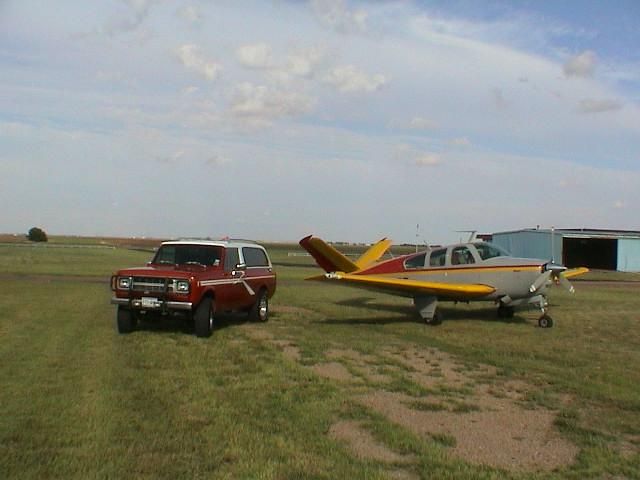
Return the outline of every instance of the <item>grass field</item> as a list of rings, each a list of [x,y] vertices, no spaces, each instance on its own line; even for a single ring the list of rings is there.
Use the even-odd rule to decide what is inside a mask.
[[[212,337],[204,341],[184,332],[180,324],[166,322],[123,336],[116,334],[107,278],[116,268],[144,264],[151,253],[111,247],[115,242],[94,240],[78,242],[53,239],[52,246],[0,245],[0,478],[319,478],[400,478],[640,478],[640,283],[576,282],[576,296],[557,288],[551,298],[555,328],[537,329],[535,311],[519,313],[510,321],[497,321],[493,306],[480,304],[445,307],[445,323],[430,328],[418,321],[408,300],[302,281],[317,272],[309,257],[287,255],[297,249],[290,245],[272,245],[270,250],[279,277],[269,323],[253,324],[236,315],[220,319]],[[591,280],[638,280],[637,276],[595,273]]]

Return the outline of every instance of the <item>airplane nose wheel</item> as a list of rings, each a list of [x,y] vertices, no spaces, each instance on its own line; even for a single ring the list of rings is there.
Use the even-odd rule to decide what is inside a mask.
[[[538,320],[538,324],[540,328],[551,328],[553,325],[553,320],[550,316],[545,313]]]

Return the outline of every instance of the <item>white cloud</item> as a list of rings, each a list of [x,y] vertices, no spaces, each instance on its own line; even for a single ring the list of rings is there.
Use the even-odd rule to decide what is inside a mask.
[[[622,104],[615,100],[609,99],[584,99],[579,102],[578,108],[579,113],[600,113],[619,110],[622,108]]]
[[[34,128],[27,124],[16,122],[12,122],[0,121],[0,136],[15,137],[25,137],[32,134],[34,130]]]
[[[285,68],[286,72],[292,75],[303,77],[307,77],[312,76],[316,67],[324,58],[324,52],[318,48],[313,48],[311,49],[299,51],[288,55]]]
[[[200,23],[203,19],[202,13],[198,7],[192,5],[188,5],[183,7],[178,10],[178,15],[182,18],[188,22],[192,24],[196,24]]]
[[[345,4],[345,0],[312,0],[312,7],[315,14],[322,24],[342,33],[359,32],[363,32],[367,30],[367,13],[363,10],[350,10]]]
[[[184,151],[180,150],[168,155],[162,156],[158,156],[154,159],[159,163],[164,164],[172,164],[179,161],[180,160],[184,157],[185,153]]]
[[[434,121],[418,116],[411,119],[408,125],[409,128],[419,130],[425,130],[432,129],[436,127],[436,123]]]
[[[208,80],[215,80],[219,75],[222,69],[221,65],[211,60],[207,60],[204,56],[200,47],[194,44],[184,44],[176,50],[176,55],[185,67],[198,73],[203,76]]]
[[[492,88],[491,93],[493,103],[498,110],[504,110],[509,106],[509,102],[505,98],[503,90],[500,88]]]
[[[124,0],[130,9],[126,15],[111,17],[106,26],[106,33],[113,34],[123,32],[130,32],[136,29],[148,17],[151,6],[158,3],[159,0]]]
[[[431,167],[440,165],[442,162],[440,155],[429,153],[418,156],[415,160],[415,165],[422,167]]]
[[[587,50],[571,58],[564,64],[563,69],[565,75],[569,77],[571,76],[580,77],[591,77],[593,75],[597,61],[597,57],[594,51]]]
[[[471,146],[471,141],[466,137],[457,137],[459,138],[454,138],[449,141],[450,145],[458,147],[467,147]]]
[[[189,96],[194,94],[198,92],[199,90],[199,88],[195,86],[189,86],[187,87],[186,87],[181,90],[181,94],[185,96]]]
[[[394,156],[394,160],[405,164],[406,165],[411,165],[421,167],[433,167],[443,164],[441,155],[433,152],[425,152],[411,145],[402,143],[395,146]]]
[[[352,65],[346,65],[333,68],[324,78],[325,82],[330,84],[337,88],[340,92],[373,92],[377,90],[387,83],[387,79],[384,75],[380,74],[369,75]]]
[[[432,130],[438,127],[436,122],[430,119],[423,117],[419,116],[415,116],[408,120],[402,120],[394,119],[389,122],[389,127],[392,128],[414,130]]]
[[[244,119],[257,126],[269,126],[274,119],[302,114],[310,111],[314,103],[313,99],[304,94],[288,91],[279,90],[262,85],[257,86],[245,81],[235,87],[231,104],[231,113],[239,118]]]
[[[255,44],[243,45],[236,50],[236,55],[239,62],[243,65],[247,67],[260,69],[271,68],[274,66],[273,56],[271,47],[264,43],[257,43]]]
[[[224,155],[218,154],[214,154],[207,159],[205,163],[210,166],[221,166],[231,162],[230,158]]]

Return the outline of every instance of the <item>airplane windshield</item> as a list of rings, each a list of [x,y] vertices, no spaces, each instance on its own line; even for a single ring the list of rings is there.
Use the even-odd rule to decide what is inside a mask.
[[[508,256],[509,254],[505,251],[498,247],[487,243],[479,243],[475,245],[476,249],[478,253],[482,260],[486,260],[492,258],[503,256]]]

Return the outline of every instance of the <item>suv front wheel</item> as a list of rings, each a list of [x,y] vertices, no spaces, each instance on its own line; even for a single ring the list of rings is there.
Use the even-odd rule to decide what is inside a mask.
[[[197,308],[193,316],[194,324],[194,329],[196,337],[208,337],[212,334],[214,319],[214,300],[208,297],[203,299]]]
[[[123,334],[131,333],[135,328],[137,323],[137,319],[132,311],[122,306],[118,306],[117,311],[117,327],[118,333]]]

